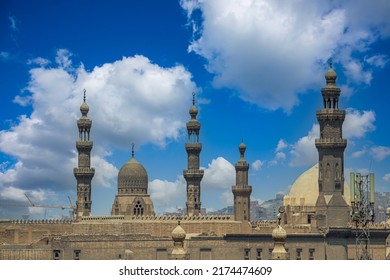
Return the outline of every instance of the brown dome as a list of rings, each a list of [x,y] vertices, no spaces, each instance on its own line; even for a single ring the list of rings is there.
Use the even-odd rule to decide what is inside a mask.
[[[118,174],[118,194],[146,194],[148,186],[148,176],[146,171],[144,167],[133,157],[129,161],[122,166]]]

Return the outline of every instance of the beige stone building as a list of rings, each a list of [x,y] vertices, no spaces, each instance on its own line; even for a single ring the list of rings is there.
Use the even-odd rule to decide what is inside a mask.
[[[249,260],[276,259],[320,260],[359,259],[359,249],[356,245],[356,237],[359,231],[351,221],[351,200],[348,186],[344,179],[344,152],[347,142],[342,136],[342,125],[346,111],[339,109],[340,89],[336,87],[336,74],[331,65],[326,75],[326,87],[321,90],[325,107],[317,112],[317,118],[320,124],[320,138],[315,141],[319,154],[319,162],[299,177],[284,200],[278,221],[252,221],[250,215],[250,196],[252,189],[248,181],[249,164],[245,160],[246,147],[244,143],[239,144],[239,158],[236,166],[236,185],[232,187],[235,211],[233,216],[205,216],[200,214],[201,204],[201,182],[203,175],[199,162],[202,145],[199,140],[201,124],[196,118],[198,111],[194,100],[189,112],[191,119],[187,122],[188,140],[185,146],[188,157],[188,165],[183,175],[186,181],[186,216],[155,216],[152,198],[148,193],[148,175],[144,167],[135,159],[133,150],[131,159],[121,167],[118,176],[118,192],[113,202],[111,216],[91,216],[91,185],[95,170],[91,166],[90,155],[93,145],[89,137],[92,122],[88,117],[89,108],[85,100],[80,109],[82,116],[77,123],[80,136],[76,143],[78,154],[78,167],[73,170],[76,180],[77,201],[74,220],[14,220],[0,221],[0,259],[97,259],[143,259],[147,260],[170,259],[245,259]],[[383,224],[369,224],[369,254],[372,259],[390,259],[390,218]]]

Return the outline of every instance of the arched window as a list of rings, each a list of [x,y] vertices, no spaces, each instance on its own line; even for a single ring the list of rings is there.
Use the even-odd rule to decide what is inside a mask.
[[[140,201],[138,200],[134,208],[134,215],[143,215],[144,211],[143,207]]]

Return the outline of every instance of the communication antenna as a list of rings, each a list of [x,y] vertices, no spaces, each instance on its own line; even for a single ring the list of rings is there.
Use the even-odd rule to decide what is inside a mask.
[[[375,218],[374,212],[375,194],[375,184],[374,173],[369,173],[369,175],[362,175],[359,173],[350,172],[350,191],[352,211],[351,214],[354,224],[356,232],[356,259],[368,260],[372,258],[370,247],[370,240],[369,223],[373,223]]]

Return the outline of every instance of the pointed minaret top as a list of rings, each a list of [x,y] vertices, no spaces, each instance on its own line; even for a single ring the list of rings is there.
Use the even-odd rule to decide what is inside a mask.
[[[192,119],[196,119],[197,113],[198,115],[198,110],[196,106],[195,105],[195,94],[194,92],[192,93],[193,97],[192,105],[189,111],[189,113]]]
[[[86,91],[84,88],[84,92],[83,90],[84,93],[83,100],[84,101],[80,107],[80,110],[82,114],[82,116],[87,117],[87,115],[89,111],[89,107],[86,102]]]
[[[132,143],[132,158],[134,158],[134,143]]]
[[[333,59],[334,58],[330,57],[329,64],[329,68],[325,75],[327,86],[328,87],[335,87],[336,85],[337,74],[336,73],[333,68]]]
[[[242,141],[240,145],[239,146],[240,157],[240,161],[246,160],[244,158],[244,156],[246,150],[246,146],[244,142]]]

